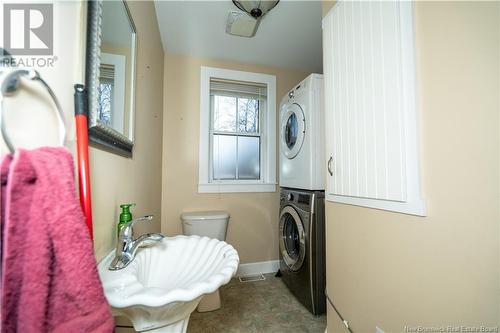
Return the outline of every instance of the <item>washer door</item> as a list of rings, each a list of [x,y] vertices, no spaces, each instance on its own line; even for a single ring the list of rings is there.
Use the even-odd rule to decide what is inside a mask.
[[[300,269],[304,262],[306,252],[304,228],[301,220],[296,210],[291,206],[286,206],[281,210],[280,219],[280,252],[285,263],[292,271],[296,271]]]
[[[287,158],[292,159],[298,154],[303,144],[305,133],[305,117],[302,108],[298,104],[294,103],[287,107],[281,119],[281,141],[282,151]]]

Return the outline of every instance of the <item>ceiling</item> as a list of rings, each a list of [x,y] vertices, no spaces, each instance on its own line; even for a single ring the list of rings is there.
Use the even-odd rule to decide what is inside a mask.
[[[225,32],[227,16],[230,11],[238,10],[231,1],[167,1],[155,0],[155,5],[163,46],[169,52],[194,56],[228,60],[242,63],[257,64],[278,67],[289,68],[322,73],[322,60],[321,1],[280,1],[276,7],[263,17],[255,37],[247,38],[230,35]]]

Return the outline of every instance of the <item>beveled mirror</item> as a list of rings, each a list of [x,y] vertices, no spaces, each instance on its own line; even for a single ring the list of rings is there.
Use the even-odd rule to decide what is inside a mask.
[[[136,31],[130,12],[125,1],[88,1],[86,69],[86,83],[88,94],[89,118],[89,141],[94,145],[127,157],[131,157],[134,140],[135,92]]]

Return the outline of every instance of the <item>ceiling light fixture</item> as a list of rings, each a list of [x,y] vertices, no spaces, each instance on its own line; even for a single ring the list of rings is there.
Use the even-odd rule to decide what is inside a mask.
[[[258,26],[260,21],[255,19],[243,12],[239,11],[231,11],[228,15],[226,26],[226,32],[229,34],[241,37],[245,37],[249,38],[255,36]]]
[[[277,5],[279,1],[271,1],[267,0],[259,1],[239,1],[233,0],[234,5],[239,9],[247,13],[256,19],[260,19],[262,17]]]

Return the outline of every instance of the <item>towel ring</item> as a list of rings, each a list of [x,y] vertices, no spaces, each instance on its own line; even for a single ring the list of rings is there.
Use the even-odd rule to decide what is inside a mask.
[[[45,87],[52,99],[55,105],[57,110],[59,130],[59,135],[61,139],[61,147],[66,143],[66,131],[64,114],[61,106],[55,94],[45,80],[43,80],[37,71],[32,69],[29,70],[25,69],[18,69],[7,73],[6,76],[2,82],[0,88],[0,111],[1,127],[0,125],[1,134],[11,154],[15,152],[15,148],[7,132],[4,117],[3,99],[6,97],[12,96],[14,92],[18,90],[20,83],[20,77],[26,77],[31,80],[40,82]]]

